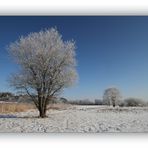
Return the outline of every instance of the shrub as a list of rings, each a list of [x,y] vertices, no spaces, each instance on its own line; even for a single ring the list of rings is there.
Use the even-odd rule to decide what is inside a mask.
[[[102,100],[96,99],[95,101],[95,105],[102,105],[103,104]]]
[[[15,96],[13,96],[15,95],[9,92],[0,92],[0,101],[14,101]]]
[[[128,106],[126,107],[132,106],[130,107],[139,106],[146,106],[146,104],[143,100],[136,98],[128,98],[124,100],[124,106]]]
[[[79,100],[69,101],[70,104],[79,105],[95,105],[95,103],[94,102],[87,99],[83,100]]]

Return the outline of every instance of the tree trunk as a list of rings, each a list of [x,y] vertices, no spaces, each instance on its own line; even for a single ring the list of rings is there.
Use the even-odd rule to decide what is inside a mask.
[[[46,110],[43,108],[42,107],[39,111],[39,117],[44,118],[46,117]]]
[[[44,98],[39,96],[38,98],[39,106],[38,111],[39,109],[39,117],[44,118],[46,117],[46,104],[44,102],[43,104]]]
[[[113,107],[115,107],[116,104],[114,99],[112,102],[113,103]]]

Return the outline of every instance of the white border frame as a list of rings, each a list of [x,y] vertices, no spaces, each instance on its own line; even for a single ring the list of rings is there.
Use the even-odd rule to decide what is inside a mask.
[[[148,15],[148,1],[146,0],[1,0],[0,5],[0,14],[3,15]]]
[[[0,15],[148,15],[148,0],[101,0],[103,1],[97,0],[57,0],[28,0],[1,0],[0,5]],[[22,147],[26,148],[30,147],[35,148],[43,148],[47,147],[58,148],[78,148],[76,147],[93,148],[104,148],[108,147],[119,148],[131,147],[138,148],[140,147],[143,148],[148,146],[148,134],[132,134],[128,133],[122,134],[124,133],[116,134],[118,133],[110,134],[64,134],[60,133],[56,134],[17,134],[8,134],[0,133],[0,147],[18,148]]]

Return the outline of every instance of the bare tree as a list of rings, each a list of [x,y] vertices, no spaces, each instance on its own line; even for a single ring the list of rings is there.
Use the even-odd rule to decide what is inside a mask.
[[[119,104],[119,101],[121,97],[120,92],[117,88],[113,87],[106,89],[103,96],[103,104],[109,105],[113,105],[113,107],[114,107]]]
[[[21,69],[20,69],[19,73],[15,74],[10,78],[10,82],[11,86],[13,86],[17,89],[24,91],[31,97],[36,106],[39,111],[40,115],[39,116],[43,118],[46,117],[46,112],[48,103],[51,98],[59,94],[63,89],[72,85],[77,77],[76,69],[75,50],[75,43],[73,40],[69,41],[63,41],[62,37],[59,33],[56,28],[52,28],[44,30],[37,33],[31,33],[25,37],[20,37],[18,41],[10,44],[9,49],[11,55],[15,58],[16,62],[20,65]]]

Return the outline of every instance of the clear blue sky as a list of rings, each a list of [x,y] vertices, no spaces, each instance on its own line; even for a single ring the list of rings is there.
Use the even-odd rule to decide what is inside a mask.
[[[128,16],[108,17],[104,16],[100,17],[71,17],[73,16],[65,17],[47,17],[4,17],[0,17],[0,91],[13,91],[8,85],[7,79],[11,73],[17,71],[17,66],[10,58],[6,50],[6,46],[18,39],[19,36],[24,35],[24,36],[31,32],[37,32],[44,28],[48,28],[56,26],[59,31],[63,36],[64,40],[74,39],[76,41],[77,49],[76,51],[78,64],[77,68],[79,76],[79,80],[78,84],[73,87],[69,89],[65,90],[63,96],[74,99],[91,98],[93,99],[100,98],[103,94],[104,89],[110,86],[117,86],[121,91],[123,96],[131,96],[144,98],[148,99],[148,17],[132,17]]]

